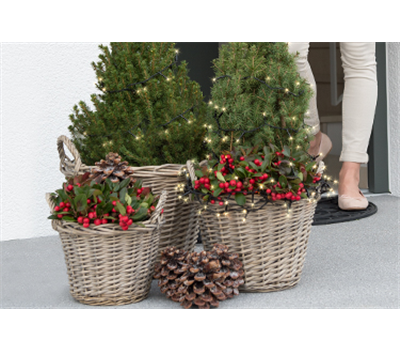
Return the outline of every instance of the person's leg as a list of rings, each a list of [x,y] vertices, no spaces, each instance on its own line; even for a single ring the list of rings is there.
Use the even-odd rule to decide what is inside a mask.
[[[375,43],[340,43],[341,56],[344,73],[344,79],[345,83],[343,96],[342,129],[342,150],[339,161],[343,162],[339,177],[339,196],[343,195],[354,198],[361,198],[363,195],[359,194],[360,164],[368,162],[368,158],[367,149],[372,128],[377,98],[376,62],[375,55]]]
[[[316,155],[318,154],[321,141],[321,136],[319,118],[317,107],[317,91],[315,79],[308,61],[309,42],[292,42],[288,43],[288,52],[294,54],[298,53],[298,56],[296,58],[297,69],[299,73],[302,78],[306,79],[312,88],[314,93],[310,101],[309,110],[309,115],[305,120],[305,124],[309,125],[312,129],[310,134],[314,135],[314,139],[310,141],[310,147],[308,151],[309,155]]]

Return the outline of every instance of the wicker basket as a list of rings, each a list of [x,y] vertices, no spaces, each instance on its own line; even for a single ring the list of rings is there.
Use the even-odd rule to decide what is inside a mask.
[[[165,223],[160,230],[160,235],[159,252],[157,258],[157,262],[160,257],[161,251],[170,246],[174,246],[180,249],[192,252],[198,239],[199,230],[198,217],[194,207],[178,199],[178,195],[176,189],[177,184],[186,182],[185,177],[178,175],[184,165],[172,164],[167,164],[159,166],[155,166],[133,167],[134,172],[133,177],[142,180],[143,185],[152,189],[153,193],[159,194],[164,190],[169,194],[164,209],[164,215]],[[60,170],[65,176],[70,177],[90,171],[95,166],[88,166],[82,163],[80,155],[72,141],[67,136],[60,136],[57,141],[57,146],[60,158]],[[73,161],[69,159],[64,150],[64,145],[68,148],[74,158]]]
[[[263,208],[253,212],[249,211],[245,223],[243,219],[245,214],[241,211],[230,211],[227,216],[223,215],[224,207],[213,205],[213,211],[207,210],[200,215],[200,232],[204,249],[209,251],[215,243],[221,243],[227,246],[231,252],[239,254],[239,259],[243,262],[244,276],[245,283],[239,288],[241,292],[267,292],[278,291],[290,288],[296,285],[300,279],[304,263],[310,231],[319,195],[313,201],[305,199],[292,203],[290,217],[283,200],[267,204]],[[195,180],[193,165],[189,163],[188,168],[191,178]],[[255,195],[254,199],[255,209],[263,203]],[[231,208],[238,208],[234,199],[229,199],[228,207],[232,204]],[[246,202],[251,204],[251,196],[246,196]],[[196,205],[198,211],[202,207],[200,203]]]
[[[96,226],[92,224],[88,229],[77,223],[58,220],[52,220],[52,226],[60,235],[66,263],[71,295],[81,303],[91,305],[121,305],[139,302],[147,297],[150,290],[158,248],[160,232],[159,228],[163,225],[161,210],[165,205],[167,194],[163,191],[158,204],[150,220],[144,221],[145,228],[134,225],[130,226],[125,232],[118,224],[113,223]],[[54,208],[54,203],[49,194],[45,194],[52,213]]]

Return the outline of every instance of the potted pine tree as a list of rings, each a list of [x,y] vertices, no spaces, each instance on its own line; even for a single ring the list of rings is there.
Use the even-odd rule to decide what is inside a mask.
[[[109,47],[100,45],[99,61],[91,63],[98,80],[96,85],[100,93],[91,95],[93,109],[81,100],[73,109],[74,113],[70,115],[71,124],[69,130],[72,136],[72,141],[65,136],[58,138],[58,146],[61,162],[60,169],[67,177],[90,171],[96,160],[102,158],[109,152],[118,152],[133,168],[135,178],[142,180],[144,186],[151,187],[155,194],[159,194],[165,189],[169,195],[165,208],[165,224],[162,228],[160,239],[160,252],[169,245],[189,251],[193,251],[198,235],[198,226],[193,208],[177,200],[176,185],[184,179],[181,173],[181,169],[188,159],[205,159],[205,150],[203,143],[206,130],[204,126],[206,106],[199,85],[188,77],[187,62],[178,63],[178,53],[173,43],[123,43],[113,42]],[[65,144],[75,158],[70,160],[64,150]]]
[[[242,291],[264,292],[281,290],[292,287],[298,283],[302,270],[311,226],[322,183],[321,179],[322,163],[319,168],[306,151],[310,138],[310,129],[304,122],[312,92],[306,81],[298,75],[293,55],[289,54],[285,43],[229,43],[220,47],[219,58],[213,61],[215,76],[208,108],[206,141],[211,150],[209,160],[194,168],[192,164],[187,168],[193,183],[186,189],[197,199],[202,241],[205,249],[209,251],[215,243],[225,244],[233,253],[238,253],[243,265],[245,283],[240,287]]]

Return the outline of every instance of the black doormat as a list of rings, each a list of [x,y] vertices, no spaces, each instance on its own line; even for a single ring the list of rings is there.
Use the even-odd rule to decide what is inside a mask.
[[[317,205],[312,225],[324,225],[337,223],[356,220],[371,216],[377,212],[377,206],[369,201],[368,207],[364,210],[345,211],[340,209],[338,206],[338,197],[336,196],[331,198],[324,198],[320,199]]]

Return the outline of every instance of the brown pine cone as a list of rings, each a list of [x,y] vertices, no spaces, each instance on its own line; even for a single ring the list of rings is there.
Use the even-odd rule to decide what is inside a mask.
[[[122,181],[131,176],[134,172],[132,167],[128,166],[128,162],[124,161],[121,161],[121,157],[116,153],[111,152],[106,156],[106,160],[102,160],[95,163],[96,167],[92,168],[90,178],[89,176],[90,181],[94,181],[97,183],[104,183],[108,177],[113,183],[123,182]],[[133,184],[136,180],[131,177],[131,184]]]
[[[184,308],[190,308],[195,305],[199,308],[219,307],[219,302],[233,297],[239,293],[238,287],[244,283],[242,265],[237,254],[230,254],[226,246],[219,244],[215,244],[212,251],[207,251],[187,253],[174,247],[167,248],[161,254],[160,262],[156,264],[154,278],[159,279],[158,284],[162,293],[165,293],[167,297],[176,302],[180,302]]]

